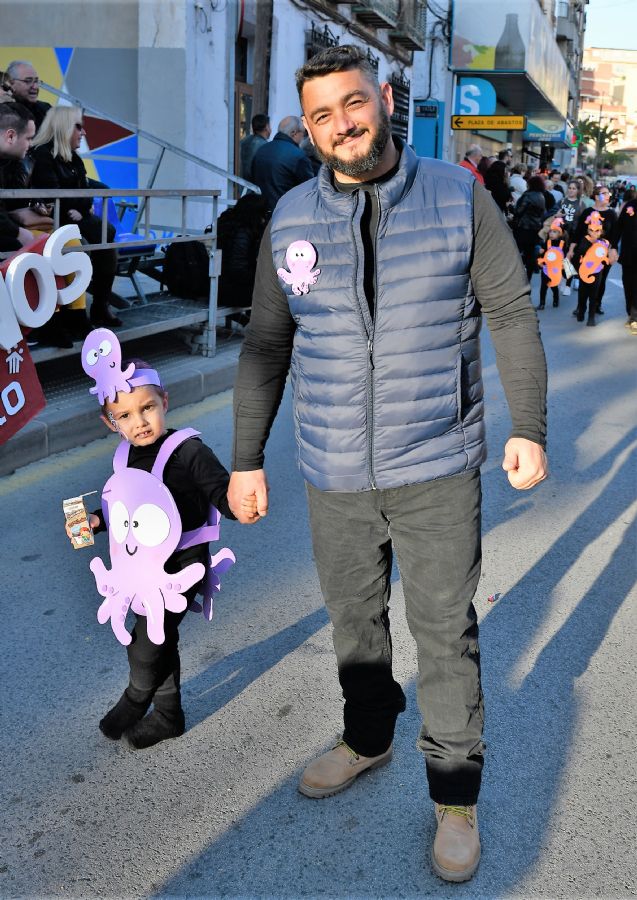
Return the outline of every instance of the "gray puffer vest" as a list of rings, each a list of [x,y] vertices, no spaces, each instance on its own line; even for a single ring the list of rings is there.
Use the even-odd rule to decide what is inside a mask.
[[[301,473],[313,486],[326,491],[360,491],[419,483],[477,468],[486,459],[479,343],[481,319],[469,277],[473,238],[473,177],[463,168],[436,160],[417,158],[409,147],[404,147],[396,176],[376,187],[380,210],[376,250],[376,304],[373,322],[363,288],[364,268],[360,222],[364,206],[359,190],[349,195],[335,190],[325,165],[317,177],[293,189],[280,200],[272,217],[271,232],[274,269],[287,268],[286,250],[293,241],[308,241],[314,246],[320,275],[307,293],[297,293],[280,276],[296,325],[291,368],[296,432]]]

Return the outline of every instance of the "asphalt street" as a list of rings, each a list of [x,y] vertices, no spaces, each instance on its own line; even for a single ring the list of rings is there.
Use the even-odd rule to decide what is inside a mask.
[[[466,898],[622,898],[637,895],[636,677],[637,339],[626,330],[619,267],[613,267],[599,327],[579,326],[571,315],[573,297],[540,314],[549,367],[549,479],[532,492],[514,492],[499,465],[510,422],[486,329],[483,346],[490,457],[484,468],[484,566],[476,600],[480,618],[488,752],[479,807],[483,860],[472,883],[450,886],[433,876],[427,859],[435,825],[421,754],[414,748],[420,721],[415,699],[415,652],[405,621],[401,583],[396,573],[391,607],[396,673],[408,696],[408,709],[398,722],[393,763],[359,778],[351,789],[329,800],[307,800],[295,788],[304,765],[338,738],[342,708],[327,621],[312,561],[303,484],[296,467],[289,394],[284,402],[267,449],[272,513],[257,526],[222,525],[222,544],[234,548],[238,564],[225,575],[212,625],[190,614],[181,628],[186,735],[146,751],[133,752],[101,736],[96,724],[127,684],[126,654],[108,627],[97,624],[98,595],[88,565],[94,550],[72,550],[64,534],[61,499],[101,488],[110,473],[111,437],[25,467],[0,481],[0,525],[2,540],[0,883],[0,897]],[[231,392],[176,410],[170,424],[195,426],[227,465],[231,446]],[[96,549],[106,557],[104,536]]]

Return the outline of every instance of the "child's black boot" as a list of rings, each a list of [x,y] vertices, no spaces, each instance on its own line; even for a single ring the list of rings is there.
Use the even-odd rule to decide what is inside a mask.
[[[152,696],[137,690],[130,685],[124,692],[117,704],[109,711],[99,723],[100,730],[106,737],[112,740],[119,740],[124,732],[144,717],[151,703]]]
[[[185,733],[185,719],[181,703],[180,690],[164,693],[160,688],[154,696],[154,707],[152,712],[139,721],[126,731],[125,738],[129,747],[134,750],[145,749],[167,739],[178,737]]]

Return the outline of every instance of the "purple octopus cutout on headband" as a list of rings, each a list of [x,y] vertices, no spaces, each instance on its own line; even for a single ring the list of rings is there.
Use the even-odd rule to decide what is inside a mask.
[[[292,290],[295,295],[308,294],[311,286],[315,284],[321,271],[320,267],[312,271],[312,268],[317,260],[317,253],[312,244],[304,240],[292,242],[288,247],[286,253],[286,262],[290,270],[289,272],[284,268],[279,268],[276,273],[285,283],[292,286]]]
[[[116,335],[108,329],[98,328],[89,333],[83,344],[81,358],[82,366],[86,374],[95,380],[96,386],[89,388],[89,393],[97,394],[99,403],[103,404],[107,398],[111,402],[115,401],[117,392],[122,391],[128,393],[132,390],[128,381],[136,370],[133,362],[123,371],[121,367],[122,361],[121,347]]]

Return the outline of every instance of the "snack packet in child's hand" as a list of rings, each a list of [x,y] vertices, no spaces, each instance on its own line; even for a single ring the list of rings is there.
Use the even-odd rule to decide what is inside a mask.
[[[88,520],[88,515],[84,505],[83,497],[87,495],[79,495],[81,496],[63,500],[63,510],[70,533],[72,546],[75,549],[93,545],[94,541],[93,533]]]

